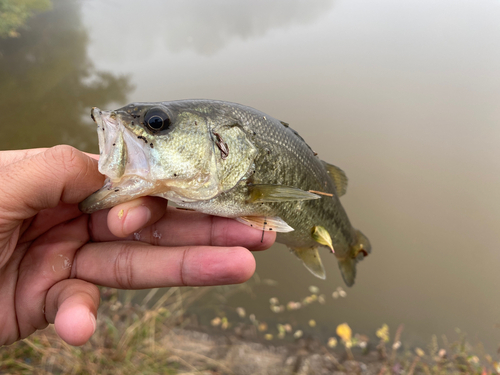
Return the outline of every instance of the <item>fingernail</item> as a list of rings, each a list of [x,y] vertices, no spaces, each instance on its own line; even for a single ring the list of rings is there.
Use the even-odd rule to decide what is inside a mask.
[[[134,232],[143,227],[147,223],[148,223],[151,218],[151,211],[145,206],[138,206],[133,208],[128,211],[123,224],[123,228],[124,232],[129,234]]]
[[[91,321],[93,328],[93,334],[96,330],[96,319],[95,315],[91,312],[89,312],[90,321]]]

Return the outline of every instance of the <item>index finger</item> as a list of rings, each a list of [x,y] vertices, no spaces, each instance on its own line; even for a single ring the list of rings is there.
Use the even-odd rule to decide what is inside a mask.
[[[242,246],[251,250],[263,250],[269,248],[274,242],[276,238],[275,232],[263,232],[257,229],[249,227],[232,219],[214,216],[192,211],[180,210],[173,207],[167,207],[165,214],[156,222],[129,236],[124,239],[139,241],[161,246]],[[106,216],[116,211],[103,210],[92,214],[89,224],[91,239],[96,242],[125,240],[113,235],[106,224],[111,219]],[[143,201],[145,205],[154,204],[155,200],[151,199]]]

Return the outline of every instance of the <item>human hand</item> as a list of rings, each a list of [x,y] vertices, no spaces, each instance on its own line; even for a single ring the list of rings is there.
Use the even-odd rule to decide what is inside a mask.
[[[191,285],[213,285],[239,283],[249,279],[255,270],[255,260],[247,249],[260,250],[270,247],[276,234],[267,232],[263,241],[261,232],[232,220],[168,208],[166,199],[144,197],[87,216],[78,210],[78,203],[103,185],[103,176],[97,172],[97,159],[68,146],[57,146],[53,148],[0,152],[0,173],[2,180],[0,187],[0,345],[13,343],[52,323],[60,337],[69,344],[82,345],[92,336],[96,326],[95,322],[99,299],[99,291],[96,285],[128,289]]]

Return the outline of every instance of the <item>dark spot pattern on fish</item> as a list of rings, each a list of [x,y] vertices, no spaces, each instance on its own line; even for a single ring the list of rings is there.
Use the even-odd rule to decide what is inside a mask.
[[[221,158],[224,160],[228,157],[229,153],[229,149],[227,144],[218,133],[214,132],[213,133],[217,140],[216,143],[217,146],[221,152]]]
[[[135,166],[136,161],[128,155],[125,147],[129,142],[145,151],[143,155],[133,155],[137,159],[137,165],[142,165],[141,158],[150,158],[149,163],[154,166],[165,164],[164,169],[159,168],[158,177],[152,172],[146,182],[165,179],[167,184],[190,187],[174,198],[183,207],[219,216],[234,217],[245,215],[260,217],[263,221],[245,224],[260,230],[279,232],[276,241],[306,249],[319,244],[311,236],[310,229],[312,225],[324,227],[330,235],[337,254],[342,258],[367,255],[370,251],[358,246],[355,254],[350,254],[350,248],[356,245],[356,235],[335,193],[335,185],[318,156],[299,134],[286,123],[254,109],[239,104],[208,100],[188,100],[184,101],[153,103],[134,103],[116,110],[117,121],[100,121],[98,108],[93,112],[98,123],[100,140],[106,138],[120,146],[120,150],[107,147],[105,152],[112,153],[113,158],[100,158],[108,161],[107,169],[112,179],[119,174],[115,167],[117,157],[123,157],[123,169]],[[294,202],[269,202],[252,205],[247,200],[248,183],[298,187],[305,191],[318,192],[322,199]],[[160,110],[168,115],[171,132],[158,133],[156,123],[147,115],[152,109]],[[101,133],[100,126],[115,126],[115,122],[124,126],[124,131],[128,131],[128,137],[117,138],[115,130]],[[123,196],[129,192],[128,187],[105,197]],[[280,218],[291,230],[275,224],[271,217]],[[187,172],[178,165],[179,160],[190,167]],[[194,181],[202,187],[197,192],[189,181]],[[210,175],[209,184],[202,181],[205,175]],[[353,284],[353,276],[346,278],[348,285]],[[124,184],[129,176],[125,173],[123,178]],[[172,171],[176,169],[181,170],[178,175]],[[110,112],[106,111],[103,117],[110,116]],[[117,189],[115,181],[111,190]],[[147,151],[148,146],[156,151]],[[203,160],[204,156],[209,156],[209,160]],[[144,146],[138,139],[145,141]],[[220,191],[220,195],[211,195]],[[302,259],[307,267],[307,260]]]

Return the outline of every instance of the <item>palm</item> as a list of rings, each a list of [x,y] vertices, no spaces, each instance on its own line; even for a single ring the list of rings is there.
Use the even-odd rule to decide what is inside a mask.
[[[193,212],[180,211],[173,208],[166,209],[166,201],[158,198],[144,197],[89,216],[78,211],[77,203],[102,184],[102,177],[97,172],[93,161],[74,149],[61,148],[39,151],[30,158],[17,157],[20,161],[0,157],[0,168],[3,176],[7,176],[0,203],[0,345],[12,343],[54,322],[57,331],[65,341],[77,345],[85,343],[95,328],[95,317],[99,299],[97,285],[133,289],[179,285],[210,285],[243,282],[251,276],[255,266],[253,256],[244,247],[254,250],[268,248],[274,240],[274,234],[269,234],[261,243],[261,233],[229,219],[217,218]],[[58,156],[64,160],[61,173],[66,180],[34,183],[17,172],[32,165],[32,160],[41,156],[45,158]],[[51,172],[55,163],[48,163]],[[22,185],[27,181],[34,185]]]
[[[88,241],[89,235],[86,216],[78,212],[77,205],[69,205],[61,204],[56,208],[42,211],[33,218],[25,221],[13,231],[19,230],[20,234],[17,243],[11,242],[4,252],[12,255],[5,263],[0,270],[0,276],[2,280],[0,290],[1,295],[0,305],[12,307],[8,311],[2,310],[5,326],[0,331],[0,344],[7,344],[26,337],[36,330],[45,328],[48,324],[45,314],[46,297],[50,289],[63,280],[70,278],[71,266],[76,253],[81,245]],[[15,304],[8,304],[8,300],[14,298]]]

